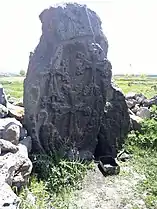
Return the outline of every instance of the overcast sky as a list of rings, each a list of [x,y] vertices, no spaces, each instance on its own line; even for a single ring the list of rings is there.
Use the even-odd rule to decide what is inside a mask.
[[[128,73],[129,71],[132,73],[142,73],[157,74],[157,4],[157,0],[99,0],[91,1],[85,0],[87,1],[76,1],[82,3],[86,3],[88,7],[94,10],[101,18],[104,32],[108,39],[109,45],[108,57],[112,64],[114,73]],[[48,0],[0,0],[0,71],[7,72],[5,71],[18,72],[22,69],[27,70],[28,62],[29,52],[34,50],[34,49],[38,43],[41,33],[41,24],[38,17],[42,10],[60,1]]]

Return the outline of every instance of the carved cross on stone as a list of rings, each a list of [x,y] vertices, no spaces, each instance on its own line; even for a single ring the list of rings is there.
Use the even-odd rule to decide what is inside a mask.
[[[84,112],[86,110],[85,107],[84,103],[77,104],[75,103],[79,101],[76,100],[76,92],[72,91],[69,92],[70,105],[62,106],[60,110],[61,112],[61,114],[66,115],[64,114],[69,114],[69,136],[70,138],[77,137],[74,140],[77,141],[77,138],[79,135],[79,129],[77,123],[77,112]]]
[[[85,69],[89,69],[89,68],[92,69],[92,81],[94,85],[96,83],[96,72],[98,70],[98,71],[101,71],[103,75],[105,73],[104,70],[105,69],[104,67],[107,61],[108,62],[108,60],[107,59],[104,59],[104,60],[97,62],[96,56],[93,55],[92,57],[92,60],[88,60],[88,59],[86,59],[85,55],[83,53],[79,52],[77,54],[76,58],[80,59],[82,61],[82,63],[80,63],[80,66],[82,64],[81,68],[82,67],[82,74]],[[83,68],[82,66],[84,66]]]

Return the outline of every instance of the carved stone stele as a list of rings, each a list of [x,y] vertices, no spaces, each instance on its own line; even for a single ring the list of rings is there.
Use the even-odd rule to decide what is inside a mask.
[[[42,34],[40,41],[35,50],[30,57],[27,75],[24,84],[25,125],[29,132],[33,140],[33,150],[39,152],[54,152],[63,149],[66,156],[71,157],[78,154],[80,158],[90,159],[94,153],[98,142],[100,128],[104,126],[106,114],[104,110],[108,93],[111,89],[111,65],[107,58],[108,42],[102,31],[101,22],[98,16],[84,5],[74,4],[69,3],[50,8],[45,10],[40,14],[40,18],[42,25]],[[103,137],[103,146],[109,139]],[[125,109],[125,113],[127,116],[127,110]]]

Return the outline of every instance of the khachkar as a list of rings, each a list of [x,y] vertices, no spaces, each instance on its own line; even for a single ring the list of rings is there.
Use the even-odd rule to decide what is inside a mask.
[[[104,138],[103,134],[106,135],[106,131],[111,132],[112,127],[106,126],[105,114],[104,110],[108,93],[111,92],[111,65],[107,58],[108,45],[107,40],[102,31],[101,22],[98,16],[84,5],[74,4],[69,3],[52,7],[43,11],[40,15],[40,19],[42,23],[42,35],[39,43],[34,52],[30,54],[30,59],[26,78],[24,84],[25,125],[33,139],[33,150],[39,152],[54,152],[60,150],[64,150],[65,155],[71,156],[77,153],[82,158],[91,158],[95,151],[99,138],[101,143],[103,143],[104,150],[101,154],[107,154],[112,146],[108,138]],[[103,130],[100,135],[100,130]]]

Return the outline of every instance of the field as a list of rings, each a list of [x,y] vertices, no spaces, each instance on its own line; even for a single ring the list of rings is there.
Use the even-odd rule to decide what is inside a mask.
[[[6,94],[12,96],[10,97],[18,98],[22,98],[23,96],[23,83],[24,77],[0,77],[0,84],[2,84],[5,90]]]
[[[148,98],[150,98],[156,95],[157,93],[157,77],[153,77],[139,76],[138,77],[134,76],[130,77],[124,76],[123,77],[115,76],[113,80],[114,80],[117,85],[122,89],[125,94],[127,94],[129,92],[133,92],[142,93]]]
[[[138,135],[134,132],[129,134],[129,135],[124,148],[133,156],[130,161],[121,164],[122,170],[120,175],[115,177],[107,177],[105,182],[109,182],[110,186],[118,185],[120,189],[125,191],[121,194],[118,189],[116,194],[121,198],[124,205],[133,204],[128,209],[157,209],[157,154],[156,150],[157,146],[157,119],[153,119],[145,122],[143,128],[143,134]],[[96,191],[99,199],[99,208],[104,209],[106,206],[100,207],[101,204],[111,205],[112,200],[103,199],[102,194],[103,189],[99,192],[97,179],[100,174],[92,174],[96,176],[89,175],[85,184],[84,191],[80,193],[76,193],[76,198],[71,198],[71,190],[67,192],[67,187],[62,186],[66,178],[67,172],[70,177],[72,182],[68,187],[72,189],[74,195],[78,187],[77,183],[78,179],[82,180],[86,174],[89,168],[87,164],[83,166],[78,162],[69,165],[68,162],[61,161],[57,164],[53,165],[53,173],[49,176],[48,181],[49,188],[47,189],[43,180],[39,182],[33,177],[32,183],[29,189],[36,196],[38,200],[37,202],[38,208],[47,208],[46,198],[51,197],[50,193],[54,193],[56,201],[54,204],[56,209],[76,208],[77,209],[87,209],[87,206],[80,207],[81,202],[81,198],[84,198],[84,205],[88,204],[85,199],[86,195],[88,201],[88,195],[84,193],[87,190]],[[121,88],[124,93],[132,92],[143,93],[148,99],[156,95],[157,95],[157,77],[135,76],[115,76],[113,79],[117,85]],[[4,86],[5,92],[12,97],[19,98],[23,97],[23,77],[5,77],[0,79],[0,83]],[[33,209],[37,207],[30,206],[25,200],[26,190],[21,195],[23,202],[22,209],[30,208]],[[140,180],[136,186],[133,186],[137,176],[140,176]],[[140,198],[144,205],[140,206],[141,202],[135,200]],[[103,184],[104,180],[100,176],[99,181]],[[134,188],[128,191],[128,187]],[[157,109],[155,109],[155,113],[157,116]],[[73,170],[78,170],[74,174]],[[79,176],[76,174],[80,172]],[[90,185],[87,184],[89,180]],[[91,188],[91,182],[92,180],[92,187]],[[93,195],[95,194],[91,193],[89,194]],[[81,196],[83,193],[84,197]]]

